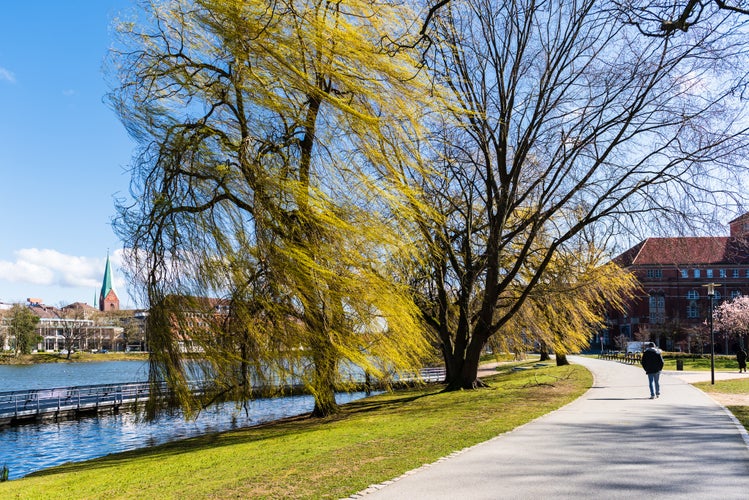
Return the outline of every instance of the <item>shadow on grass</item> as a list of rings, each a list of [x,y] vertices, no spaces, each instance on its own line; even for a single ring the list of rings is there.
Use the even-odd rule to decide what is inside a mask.
[[[542,401],[547,398],[546,387],[539,395],[525,387],[528,378],[545,371],[503,373],[499,372],[483,379],[492,384],[488,388],[475,390],[477,398],[460,398],[460,391],[454,391],[455,396],[442,400],[444,384],[437,383],[383,394],[341,405],[339,412],[326,418],[313,418],[308,415],[296,416],[229,431],[219,432],[167,443],[151,447],[114,454],[84,462],[65,464],[30,474],[26,477],[51,476],[93,470],[107,470],[113,467],[121,467],[134,459],[154,464],[165,458],[226,447],[263,443],[280,437],[304,440],[305,435],[321,430],[327,426],[354,420],[364,415],[376,414],[386,422],[388,418],[409,420],[412,413],[417,417],[448,411],[468,406],[475,407],[479,402],[487,399],[483,394],[493,393],[502,399],[505,405],[519,408],[537,400]],[[485,414],[480,414],[477,418],[485,419]]]
[[[157,445],[113,454],[83,462],[73,462],[34,472],[24,477],[39,477],[116,467],[135,459],[144,459],[155,460],[187,453],[195,453],[204,450],[260,442],[284,436],[300,435],[317,430],[326,425],[341,422],[362,415],[375,412],[383,414],[398,413],[410,404],[422,399],[439,394],[441,390],[441,385],[431,384],[417,393],[414,389],[404,390],[402,395],[398,392],[375,396],[341,405],[339,412],[324,418],[315,418],[307,414],[289,417],[256,425],[228,431],[218,432]]]

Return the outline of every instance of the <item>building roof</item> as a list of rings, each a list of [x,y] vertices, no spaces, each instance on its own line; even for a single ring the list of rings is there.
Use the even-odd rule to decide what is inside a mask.
[[[629,267],[635,265],[690,265],[749,264],[749,240],[744,238],[722,237],[675,237],[671,238],[648,238],[618,256],[614,261],[622,267]]]
[[[98,309],[91,306],[86,303],[78,302],[73,303],[65,306],[60,309],[65,310],[70,310],[74,309],[77,310],[81,310],[85,312],[98,312]]]
[[[56,319],[59,317],[57,308],[53,306],[48,306],[41,304],[36,303],[28,305],[29,310],[38,317],[42,319]]]

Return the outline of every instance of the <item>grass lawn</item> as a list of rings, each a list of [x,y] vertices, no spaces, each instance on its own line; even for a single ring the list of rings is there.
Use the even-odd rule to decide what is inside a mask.
[[[342,498],[459,450],[484,441],[532,420],[577,398],[593,384],[591,374],[579,365],[562,367],[550,366],[514,372],[509,370],[484,380],[490,384],[488,389],[443,393],[438,385],[389,393],[345,405],[337,415],[324,419],[295,418],[261,426],[185,440],[147,449],[117,454],[86,462],[63,465],[16,480],[0,483],[0,498],[66,498]]]
[[[749,431],[749,406],[727,406],[728,410],[735,416],[744,427]]]
[[[25,355],[14,356],[14,355],[5,353],[0,355],[0,364],[23,365],[47,363],[86,362],[121,361],[148,361],[148,353],[138,352],[121,352],[95,353],[81,351],[72,353],[69,361],[65,355],[49,351]]]
[[[684,366],[684,370],[688,371],[695,370],[710,370],[710,359],[709,355],[702,357],[671,357],[668,353],[664,353],[664,370],[676,370],[676,359],[682,359]],[[721,356],[715,356],[715,369],[721,371],[738,371],[738,365],[735,356]]]
[[[707,393],[742,394],[749,393],[749,379],[732,379],[730,380],[716,380],[714,385],[709,382],[701,382],[693,384],[696,387]],[[728,410],[734,415],[745,428],[749,431],[749,406],[727,406]]]

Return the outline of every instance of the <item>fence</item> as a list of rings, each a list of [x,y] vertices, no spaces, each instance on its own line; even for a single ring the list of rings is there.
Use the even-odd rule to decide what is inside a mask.
[[[145,382],[93,385],[47,389],[0,392],[0,425],[10,425],[32,420],[41,420],[65,418],[83,413],[95,412],[116,411],[124,405],[137,404],[146,400],[150,393],[149,383]],[[166,390],[166,385],[162,384],[161,390]]]
[[[131,383],[91,385],[48,389],[38,389],[0,392],[0,427],[42,420],[60,420],[74,418],[82,414],[112,412],[116,412],[125,407],[134,407],[148,399],[151,388],[149,382],[134,382]],[[421,369],[419,373],[400,377],[396,382],[409,383],[419,380],[426,382],[439,382],[445,379],[445,367]],[[254,388],[257,397],[264,397],[278,392],[279,387],[260,387]],[[285,385],[283,390],[287,393],[298,393],[305,392],[304,387]],[[196,393],[204,390],[203,382],[193,382],[191,389]],[[159,388],[161,394],[168,393],[166,383],[162,382]]]
[[[628,364],[639,364],[641,360],[641,352],[627,353],[619,351],[603,351],[598,357],[602,359],[613,360],[621,362]]]

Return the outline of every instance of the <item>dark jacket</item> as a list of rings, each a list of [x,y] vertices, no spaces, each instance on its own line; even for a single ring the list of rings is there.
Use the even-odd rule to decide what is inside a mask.
[[[641,364],[647,374],[660,372],[663,369],[664,363],[663,359],[659,351],[658,351],[653,347],[646,349],[642,356]]]
[[[747,352],[742,349],[736,354],[737,360],[739,363],[746,362],[747,358]]]

